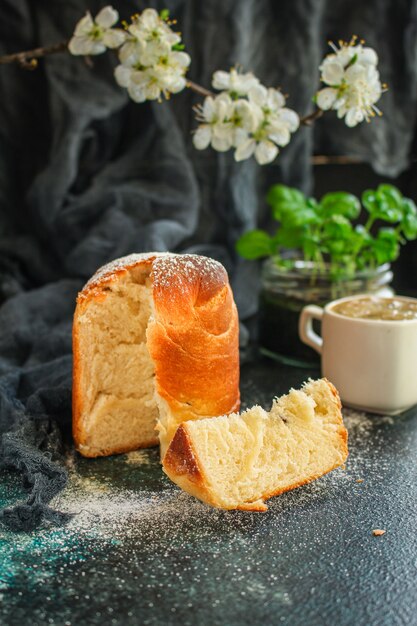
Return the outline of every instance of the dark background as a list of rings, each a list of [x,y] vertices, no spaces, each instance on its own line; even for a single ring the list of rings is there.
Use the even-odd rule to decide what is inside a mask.
[[[43,515],[52,516],[46,503],[65,483],[65,471],[53,461],[58,458],[60,433],[69,434],[71,414],[71,323],[76,294],[88,277],[103,263],[132,252],[162,250],[197,252],[218,258],[228,269],[242,320],[254,314],[257,306],[258,266],[238,259],[233,247],[240,234],[257,225],[270,226],[264,195],[271,183],[282,182],[319,195],[334,189],[357,193],[381,181],[396,182],[404,193],[417,199],[415,134],[417,105],[417,2],[408,0],[238,0],[170,0],[148,3],[128,0],[113,3],[122,19],[146,7],[168,8],[177,20],[192,61],[189,77],[208,88],[213,71],[239,63],[268,86],[280,86],[289,96],[288,105],[303,116],[312,110],[311,98],[318,87],[320,61],[328,51],[327,40],[349,39],[355,33],[379,52],[381,77],[390,87],[379,103],[384,116],[350,130],[330,112],[311,129],[301,128],[273,164],[260,168],[253,159],[237,164],[231,155],[193,149],[190,132],[196,125],[191,107],[202,100],[189,90],[177,95],[170,102],[134,104],[116,84],[112,74],[117,59],[111,52],[93,59],[93,67],[65,52],[40,61],[37,71],[28,72],[15,65],[0,67],[0,299],[0,430],[6,433],[2,446],[2,461],[24,473],[32,490],[28,505],[2,515],[12,527],[36,525]],[[76,23],[89,8],[94,16],[106,2],[71,0],[2,0],[0,4],[0,55],[55,43],[70,37]],[[417,294],[417,245],[411,242],[396,265],[395,285],[400,292]],[[343,157],[343,163],[314,164],[314,156]]]

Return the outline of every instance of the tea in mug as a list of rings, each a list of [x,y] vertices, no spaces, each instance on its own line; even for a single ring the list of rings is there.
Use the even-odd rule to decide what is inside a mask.
[[[413,320],[417,319],[417,301],[398,299],[394,297],[390,298],[384,298],[372,296],[367,297],[353,298],[339,303],[332,308],[332,311],[341,315],[352,318],[389,321]]]

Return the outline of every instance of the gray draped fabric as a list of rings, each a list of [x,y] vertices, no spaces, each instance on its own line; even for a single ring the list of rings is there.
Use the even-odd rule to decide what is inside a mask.
[[[0,292],[4,303],[0,311],[0,426],[5,435],[2,446],[3,463],[22,472],[32,493],[27,504],[3,514],[3,520],[14,528],[31,528],[45,517],[57,523],[63,520],[48,509],[48,502],[65,483],[65,472],[60,464],[59,432],[68,435],[70,422],[71,318],[76,292],[100,264],[134,251],[158,250],[191,251],[216,257],[225,264],[230,274],[242,319],[256,311],[257,267],[237,259],[233,246],[241,232],[269,221],[263,197],[269,184],[280,181],[308,190],[311,185],[310,158],[313,150],[360,157],[381,173],[394,177],[407,167],[415,128],[417,105],[417,2],[402,0],[209,0],[169,0],[149,3],[127,0],[113,2],[123,19],[147,6],[166,8],[177,18],[186,48],[192,58],[190,78],[208,87],[213,71],[239,63],[244,69],[253,71],[266,85],[279,86],[290,95],[287,105],[304,115],[312,110],[311,98],[318,85],[318,64],[327,50],[327,39],[348,39],[355,32],[379,52],[381,76],[391,87],[381,100],[384,117],[351,130],[329,113],[312,129],[302,128],[273,164],[261,168],[252,160],[235,164],[231,154],[195,151],[190,136],[196,125],[190,108],[202,99],[190,91],[176,95],[170,102],[134,104],[112,78],[116,57],[111,53],[93,59],[94,67],[64,52],[40,61],[38,70],[30,73],[16,66],[0,66]],[[0,7],[0,45],[2,54],[54,43],[70,36],[75,24],[88,8],[94,15],[106,2],[74,0],[2,0]]]

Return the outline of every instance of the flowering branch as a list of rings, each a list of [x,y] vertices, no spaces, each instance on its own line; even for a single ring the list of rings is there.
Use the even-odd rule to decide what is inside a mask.
[[[19,52],[7,55],[0,56],[0,65],[17,63],[26,69],[35,69],[38,63],[36,59],[49,55],[61,52],[67,51],[69,42],[68,40],[46,47],[39,47],[31,50]]]
[[[304,117],[300,118],[300,125],[301,125],[308,126],[306,127],[312,126],[315,121],[323,116],[324,112],[322,109],[318,108],[315,111],[308,115]]]
[[[0,64],[17,63],[27,69],[36,68],[39,58],[68,49],[71,54],[87,57],[104,53],[108,49],[116,49],[119,62],[114,72],[117,83],[127,91],[131,99],[139,103],[149,100],[161,100],[188,88],[204,98],[204,102],[194,107],[199,125],[193,136],[194,146],[200,150],[210,147],[222,152],[234,149],[234,160],[241,161],[254,155],[259,164],[269,163],[275,159],[281,148],[287,145],[300,126],[310,126],[328,110],[336,110],[338,118],[343,118],[347,126],[351,127],[382,113],[375,105],[387,87],[380,80],[377,68],[378,59],[375,51],[353,37],[349,43],[339,41],[339,48],[329,41],[333,53],[326,56],[320,66],[321,81],[326,86],[317,92],[313,99],[317,107],[312,113],[300,118],[296,112],[286,106],[286,97],[277,89],[264,87],[253,73],[241,73],[234,67],[229,72],[217,71],[213,74],[212,85],[217,92],[212,92],[185,77],[192,59],[184,50],[180,34],[171,29],[176,20],[170,20],[168,10],[158,13],[153,9],[145,9],[142,13],[132,16],[130,23],[124,22],[123,29],[114,28],[120,17],[114,8],[106,6],[93,18],[89,12],[79,21],[70,40],[24,52],[20,52],[0,57]]]
[[[196,93],[205,97],[213,97],[214,93],[201,86],[194,82],[187,79],[186,86]]]

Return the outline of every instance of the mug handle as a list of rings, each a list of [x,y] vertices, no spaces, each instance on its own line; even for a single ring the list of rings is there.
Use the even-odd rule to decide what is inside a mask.
[[[313,319],[321,321],[323,316],[323,308],[313,305],[309,305],[304,307],[301,313],[299,321],[299,335],[302,342],[310,346],[320,354],[322,353],[323,340],[313,329]]]

